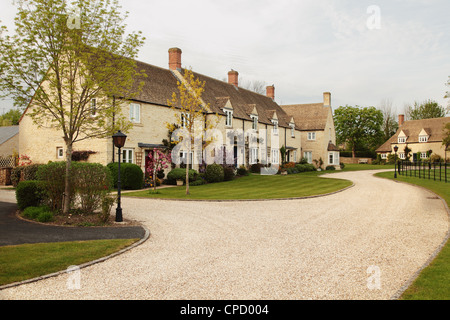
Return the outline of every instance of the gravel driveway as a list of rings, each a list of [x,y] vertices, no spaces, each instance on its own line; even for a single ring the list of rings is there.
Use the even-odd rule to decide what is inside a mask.
[[[123,198],[124,215],[145,223],[152,236],[143,244],[115,258],[81,269],[80,289],[68,289],[68,274],[0,291],[1,299],[228,299],[390,299],[432,256],[447,236],[449,229],[449,219],[443,202],[424,189],[373,177],[373,171],[335,173],[331,176],[353,180],[356,186],[343,192],[328,196],[301,200],[226,202],[189,202]]]

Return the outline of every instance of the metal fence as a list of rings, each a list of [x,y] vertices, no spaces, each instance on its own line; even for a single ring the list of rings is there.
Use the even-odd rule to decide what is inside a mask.
[[[444,162],[433,162],[433,163],[425,161],[403,161],[398,161],[398,167],[397,169],[399,174],[404,176],[421,178],[426,179],[437,181],[447,182],[447,173],[450,169],[450,163]]]

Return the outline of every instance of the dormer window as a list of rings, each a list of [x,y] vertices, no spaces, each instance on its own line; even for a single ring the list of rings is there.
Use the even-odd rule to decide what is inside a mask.
[[[278,120],[272,120],[273,128],[273,132],[274,134],[278,134]]]
[[[419,142],[422,143],[427,143],[428,141],[428,136],[419,136]]]
[[[295,138],[295,124],[292,123],[288,126],[290,126],[291,133],[291,137],[294,138]]]
[[[406,143],[406,137],[398,137],[398,143]]]
[[[252,129],[256,131],[258,128],[258,116],[252,115],[250,116],[252,120]]]

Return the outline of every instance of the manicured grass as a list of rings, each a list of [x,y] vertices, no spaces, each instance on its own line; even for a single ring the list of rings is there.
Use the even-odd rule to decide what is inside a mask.
[[[29,279],[64,270],[73,265],[78,265],[104,257],[121,250],[137,241],[137,239],[116,239],[112,240],[104,240],[73,242],[37,244],[30,244],[0,247],[0,285],[4,285]]]
[[[130,197],[164,198],[169,199],[218,200],[237,200],[290,198],[302,197],[325,194],[343,189],[351,185],[350,181],[339,179],[319,178],[319,173],[311,172],[298,174],[286,175],[263,176],[258,174],[237,178],[231,181],[195,186],[190,186],[190,195],[185,194],[186,186],[159,189],[159,194],[150,194],[148,190],[123,194],[123,196]]]
[[[450,300],[450,242],[447,243],[439,254],[429,266],[422,271],[420,275],[415,281],[404,293],[401,298],[404,300]],[[448,206],[450,206],[450,183],[425,179],[421,179],[412,177],[408,177],[397,175],[397,180],[421,186],[426,188],[434,192],[442,197],[446,201]],[[394,179],[394,172],[384,172],[375,175],[384,178]]]
[[[394,169],[394,165],[382,165],[362,164],[345,164],[345,166],[343,170],[342,171],[350,171],[369,170],[373,170],[390,169]],[[341,171],[336,171],[336,172],[340,172]]]

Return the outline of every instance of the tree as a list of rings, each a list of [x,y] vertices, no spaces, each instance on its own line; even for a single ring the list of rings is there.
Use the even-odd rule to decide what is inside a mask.
[[[20,116],[21,118],[22,113],[20,110],[16,109],[12,109],[1,116],[0,117],[0,126],[14,126],[19,124]]]
[[[123,102],[137,94],[142,84],[134,81],[139,74],[136,69],[135,57],[144,40],[139,32],[126,35],[124,21],[127,15],[120,16],[118,0],[74,0],[69,7],[66,0],[19,0],[17,16],[15,21],[16,29],[13,35],[0,36],[0,92],[8,92],[17,107],[29,106],[26,113],[39,128],[46,127],[60,131],[66,145],[66,172],[64,214],[69,211],[71,190],[70,179],[73,144],[80,140],[108,136],[120,129],[125,132],[131,127],[130,121],[120,112]],[[2,26],[3,33],[8,31]]]
[[[428,100],[421,103],[417,102],[414,103],[414,106],[406,106],[406,115],[408,119],[413,120],[419,120],[423,119],[436,118],[445,117],[446,113],[444,108],[435,101],[431,100]]]
[[[346,143],[351,147],[353,159],[355,156],[357,145],[362,145],[370,148],[374,148],[382,135],[381,129],[383,121],[383,116],[382,112],[374,107],[369,107],[361,108],[358,106],[355,107],[346,105],[345,107],[341,106],[334,111],[334,119],[337,139],[337,143]]]
[[[448,149],[449,149],[450,145],[450,123],[447,123],[444,128],[444,136],[442,144],[445,148],[445,154]],[[446,155],[445,157],[445,162],[446,160]]]
[[[153,183],[154,191],[156,191],[156,178],[157,172],[168,168],[171,160],[171,156],[170,152],[163,152],[159,149],[155,149],[152,153],[151,151],[148,156],[149,160],[147,171],[147,173],[151,174],[153,179]]]
[[[211,113],[210,105],[205,103],[202,99],[202,95],[204,91],[205,82],[201,82],[190,69],[185,69],[182,81],[178,81],[177,87],[179,92],[173,92],[172,96],[172,100],[168,100],[168,104],[175,112],[176,124],[166,123],[168,129],[176,135],[179,133],[183,136],[171,140],[174,144],[183,143],[187,150],[186,163],[186,195],[190,195],[189,186],[189,176],[190,154],[193,145],[197,153],[204,149],[210,142],[205,137],[205,131],[214,128],[217,123],[217,114],[215,120],[211,118],[207,119],[206,115]],[[176,125],[180,129],[174,130]]]
[[[393,112],[392,107],[392,103],[390,99],[385,99],[381,102],[380,107],[381,112],[382,110],[383,116],[383,120],[382,127],[383,137],[381,141],[379,142],[383,143],[389,139],[395,134],[398,129],[397,115]]]

